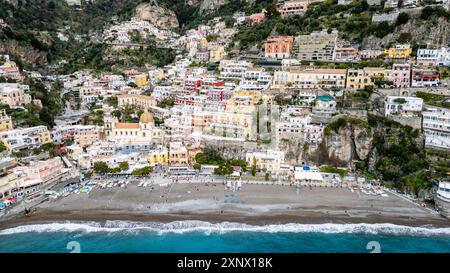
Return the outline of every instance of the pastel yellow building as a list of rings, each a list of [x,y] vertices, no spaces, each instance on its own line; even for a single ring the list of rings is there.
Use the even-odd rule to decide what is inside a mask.
[[[262,99],[262,95],[261,91],[253,90],[242,90],[234,93],[232,97],[227,101],[227,109],[237,108],[249,106],[254,106]]]
[[[12,130],[13,128],[13,124],[12,119],[11,117],[7,115],[5,110],[1,110],[3,111],[0,111],[0,132]]]
[[[241,114],[228,112],[219,112],[221,111],[211,113],[211,118],[209,123],[207,127],[203,129],[203,134],[212,136],[232,138],[249,139],[253,138],[252,127],[252,115],[248,114]]]
[[[89,146],[98,141],[104,139],[104,132],[102,127],[91,125],[93,126],[84,126],[75,131],[74,136],[74,142],[78,145],[83,148]]]
[[[348,69],[347,74],[346,89],[364,89],[365,86],[372,86],[374,83],[374,78],[381,77],[386,77],[389,73],[385,68],[379,67],[366,67],[362,69]]]
[[[140,108],[143,109],[147,109],[153,106],[156,106],[157,103],[154,97],[144,95],[136,94],[128,94],[126,95],[121,95],[117,97],[118,99],[118,105],[119,107],[123,107],[127,106]]]
[[[224,46],[218,45],[210,48],[210,62],[218,62],[222,60],[226,55],[225,51]]]
[[[386,49],[385,49],[384,53],[388,58],[393,59],[405,59],[409,58],[410,54],[412,53],[412,49],[409,44],[398,44],[393,47]]]
[[[52,142],[52,140],[51,135],[49,131],[43,131],[39,133],[39,139],[41,144],[53,143]]]
[[[188,152],[185,146],[180,142],[171,142],[169,145],[169,164],[173,166],[188,165],[189,161],[189,157]]]
[[[152,164],[168,164],[169,160],[168,159],[168,151],[167,149],[163,147],[159,147],[159,148],[155,150],[151,150],[149,153],[149,163]]]
[[[203,38],[203,39],[199,41],[199,45],[200,47],[204,47],[207,46],[208,42],[206,38]]]
[[[140,87],[144,86],[148,84],[148,76],[145,74],[140,74],[132,76],[133,80],[134,78],[134,83],[139,87]]]

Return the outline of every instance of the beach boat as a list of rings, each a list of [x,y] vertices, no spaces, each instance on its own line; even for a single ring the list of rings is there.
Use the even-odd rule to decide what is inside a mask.
[[[350,186],[350,190],[353,194],[354,191],[355,190],[351,187]]]
[[[384,193],[380,195],[383,197],[388,197],[388,195]]]

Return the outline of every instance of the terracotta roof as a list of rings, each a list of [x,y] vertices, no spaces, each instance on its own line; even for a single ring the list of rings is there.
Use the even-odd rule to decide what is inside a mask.
[[[150,96],[138,94],[126,94],[117,96],[120,100],[120,98],[132,98],[143,99],[154,100],[154,98]]]
[[[308,74],[346,74],[347,69],[316,69],[312,70],[291,70],[291,73]]]
[[[139,129],[139,124],[137,123],[115,123],[115,128],[120,129]]]

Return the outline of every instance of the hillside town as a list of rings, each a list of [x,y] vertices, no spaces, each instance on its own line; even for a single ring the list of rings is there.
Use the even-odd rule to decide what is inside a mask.
[[[260,47],[241,52],[233,40],[241,25],[257,25],[267,20],[265,10],[256,14],[234,13],[231,26],[217,17],[182,34],[138,18],[107,26],[99,35],[98,42],[112,45],[117,52],[139,48],[150,39],[159,47],[177,51],[175,61],[164,66],[148,65],[111,72],[82,69],[73,73],[44,75],[37,71],[22,70],[8,54],[0,55],[0,180],[0,208],[3,212],[21,203],[31,204],[48,197],[56,199],[75,193],[88,193],[95,187],[120,186],[124,183],[90,184],[95,179],[146,177],[162,185],[191,182],[203,183],[207,177],[221,181],[229,189],[242,187],[242,183],[276,183],[300,187],[351,187],[393,182],[399,178],[376,170],[370,162],[376,159],[370,143],[381,137],[375,133],[373,124],[389,124],[398,130],[421,136],[420,142],[436,161],[444,160],[444,174],[434,182],[443,196],[448,194],[448,154],[450,150],[450,39],[439,45],[433,44],[415,49],[410,43],[394,43],[385,48],[361,47],[347,40],[335,29],[325,29],[293,36],[270,34]],[[33,91],[35,82],[41,82],[47,91],[57,89],[56,97],[62,101],[61,111],[51,123],[34,122],[26,115],[45,107],[48,99]],[[372,17],[373,22],[395,21],[403,10],[420,10],[419,1],[404,1],[401,9],[397,7],[399,1],[388,0],[383,3],[392,11]],[[282,18],[304,14],[314,0],[278,1],[277,8]],[[448,8],[448,1],[442,0],[437,5]],[[343,5],[352,1],[338,0]],[[369,6],[381,1],[371,0]],[[54,185],[66,185],[55,190]],[[382,138],[393,137],[387,133]]]

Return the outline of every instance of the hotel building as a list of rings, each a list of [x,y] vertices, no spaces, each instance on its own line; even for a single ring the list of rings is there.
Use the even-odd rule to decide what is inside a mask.
[[[422,112],[423,118],[423,123],[422,125],[425,137],[425,145],[427,146],[441,148],[446,149],[450,149],[450,110],[445,108],[429,107],[427,105],[426,110]]]
[[[423,99],[415,97],[390,96],[387,96],[385,100],[385,116],[399,115],[404,117],[408,117],[417,116],[421,114],[423,105]]]
[[[280,59],[289,58],[292,50],[293,38],[292,36],[275,36],[273,37],[269,37],[266,42],[265,45],[265,57],[271,59]]]

